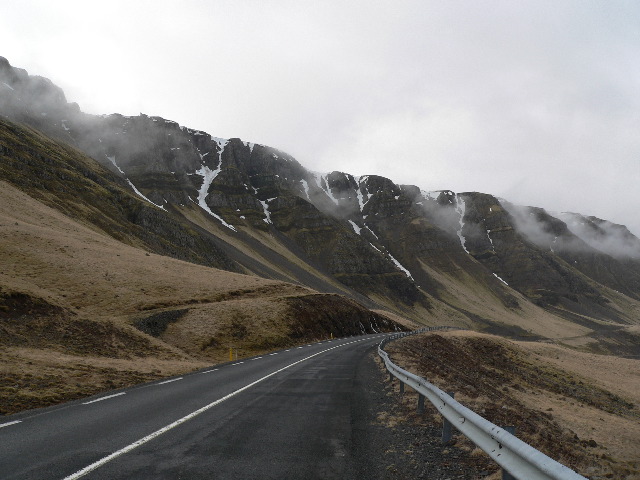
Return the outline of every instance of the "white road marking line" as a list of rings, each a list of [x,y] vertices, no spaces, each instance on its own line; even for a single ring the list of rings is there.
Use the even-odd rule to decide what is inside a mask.
[[[199,373],[204,374],[214,372],[220,370],[217,368],[215,369],[209,370],[201,372]]]
[[[273,356],[279,354],[277,353],[273,353],[269,354],[269,356]]]
[[[1,424],[0,423],[0,428],[1,428],[16,424],[21,423],[20,419],[15,421],[9,422]]]
[[[239,365],[244,363],[244,361],[240,361],[242,362],[238,362],[231,365],[232,366]]]
[[[289,352],[290,350],[291,349],[287,349],[286,351],[285,349],[285,352]]]
[[[263,358],[261,355],[260,357],[256,357],[251,360],[252,361],[253,361]]]
[[[123,395],[125,395],[126,392],[122,392],[115,394],[99,398],[91,401],[81,403],[84,405],[86,405],[98,402],[115,397]]]
[[[300,346],[296,348],[301,349],[304,347]]]
[[[179,378],[172,379],[157,383],[156,385],[161,385],[173,382],[178,381],[183,379],[183,377],[177,377]]]
[[[195,417],[215,406],[236,395],[269,378],[279,373],[305,361],[334,349],[341,347],[345,345],[337,345],[326,349],[299,360],[277,370],[207,405],[146,436],[127,446],[91,464],[75,473],[64,478],[63,480],[75,480],[95,470],[101,466],[122,455],[127,453]]]

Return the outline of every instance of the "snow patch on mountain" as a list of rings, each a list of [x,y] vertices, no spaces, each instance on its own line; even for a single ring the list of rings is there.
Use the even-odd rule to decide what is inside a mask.
[[[348,220],[354,230],[355,233],[359,235],[361,235],[361,233],[360,233],[362,229],[356,223],[351,220]]]
[[[210,187],[213,181],[221,171],[221,161],[216,170],[212,170],[203,164],[200,169],[194,173],[203,177],[203,182],[198,192],[198,205],[204,210],[219,221],[226,227],[234,231],[237,231],[235,227],[229,224],[221,217],[213,212],[205,202]]]
[[[156,204],[139,191],[131,181],[126,177],[125,173],[118,165],[116,161],[116,156],[109,156],[105,154],[106,157],[122,175],[124,175],[126,180],[134,192],[135,193],[144,200],[159,208],[166,211],[164,206]]]
[[[392,261],[396,266],[399,269],[404,272],[407,277],[413,281],[414,280],[411,274],[408,269],[407,269],[396,259],[389,253],[387,251],[387,254]]]
[[[250,151],[250,153],[252,153],[255,146],[255,143],[249,142],[248,141],[246,142],[243,141],[243,144],[248,147],[249,147]]]
[[[460,196],[456,194],[456,205],[455,209],[458,214],[459,212],[460,218],[459,223],[461,228],[456,232],[460,240],[462,247],[466,253],[470,253],[469,252],[465,245],[466,244],[466,240],[462,233],[464,226],[464,216],[466,208],[464,199]]]
[[[228,139],[224,139],[212,136],[211,139],[217,143],[220,149],[219,152],[219,157],[221,161],[221,159],[223,150],[229,142],[229,140]]]
[[[361,214],[365,206],[369,200],[371,196],[367,189],[366,184],[368,176],[363,176],[361,177],[356,177],[355,179],[358,186],[356,193]],[[364,194],[362,193],[364,189]]]
[[[109,156],[105,154],[105,156],[115,167],[118,171],[124,175],[125,175],[125,172],[117,165],[115,156]]]
[[[420,190],[421,194],[424,199],[435,200],[437,200],[441,192],[437,191],[432,191]]]
[[[266,201],[259,200],[263,207],[265,217],[263,221],[268,224],[273,224],[272,220],[271,219],[271,215],[268,206],[269,203],[277,198],[278,197],[274,197],[274,198],[267,199]]]
[[[198,205],[204,210],[219,221],[226,227],[234,231],[238,231],[235,227],[226,222],[223,218],[213,212],[206,203],[206,198],[209,192],[209,188],[222,169],[222,153],[229,140],[215,137],[210,138],[217,143],[220,149],[219,152],[219,161],[218,166],[214,171],[202,164],[200,169],[194,173],[203,177],[203,182],[198,192]],[[209,152],[202,154],[198,151],[201,160],[211,152]]]
[[[305,193],[308,200],[310,200],[309,192],[309,188],[308,183],[305,179],[301,179],[300,181],[303,187]]]
[[[365,224],[365,228],[367,228],[367,229],[375,238],[379,240],[378,234],[377,236],[370,227]]]
[[[153,205],[161,209],[166,211],[166,209],[161,205],[156,204],[153,202],[138,190],[132,182],[127,178],[126,179],[126,180],[136,194],[144,200]]]
[[[324,174],[316,172],[311,172],[313,175],[317,185],[320,189],[324,191],[331,200],[337,205],[339,205],[339,199],[335,198],[330,188],[329,188],[327,179],[329,174]],[[323,186],[324,183],[324,188]]]
[[[492,239],[490,235],[491,231],[490,229],[487,229],[487,237],[488,239],[491,244],[493,252],[496,253],[495,251],[495,247]]]

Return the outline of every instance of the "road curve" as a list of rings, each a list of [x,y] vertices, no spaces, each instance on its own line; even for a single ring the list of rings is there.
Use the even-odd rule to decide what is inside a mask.
[[[355,453],[366,441],[366,428],[357,424],[358,397],[354,392],[358,364],[384,335],[368,335],[306,345],[205,369],[190,374],[0,419],[0,478],[5,479],[196,479],[295,479],[358,478],[362,472],[361,463],[367,461]]]

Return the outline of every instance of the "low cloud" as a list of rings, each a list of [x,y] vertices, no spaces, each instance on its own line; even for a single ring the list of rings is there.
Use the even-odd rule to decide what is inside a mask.
[[[572,213],[551,214],[540,208],[519,206],[502,200],[502,204],[513,218],[517,230],[532,242],[542,248],[558,252],[564,251],[573,253],[590,252],[594,249],[618,259],[640,259],[640,240],[631,233],[626,227],[593,217],[586,217],[580,214]]]
[[[628,258],[640,260],[640,239],[634,235],[624,226],[594,217],[588,217],[578,214],[565,212],[558,216],[565,221],[569,229],[588,244],[594,248],[610,255],[614,257],[623,259]]]

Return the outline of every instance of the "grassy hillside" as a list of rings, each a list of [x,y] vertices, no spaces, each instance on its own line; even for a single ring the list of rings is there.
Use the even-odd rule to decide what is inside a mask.
[[[210,268],[155,254],[124,244],[49,207],[5,182],[0,182],[0,414],[49,404],[159,377],[189,371],[226,358],[229,347],[240,348],[240,355],[244,356],[315,339],[362,333],[361,321],[368,331],[396,328],[393,323],[348,299],[335,295],[323,295],[301,286]],[[319,318],[318,312],[331,312]]]
[[[516,342],[476,332],[453,332],[410,337],[388,344],[387,350],[395,363],[423,377],[445,391],[454,391],[457,400],[497,425],[515,425],[518,437],[555,459],[592,479],[617,478],[640,479],[640,463],[638,459],[640,440],[640,373],[637,360],[581,352],[554,343]],[[429,422],[439,422],[435,408],[426,409]],[[474,446],[460,435],[455,441],[473,450]],[[405,398],[412,403],[415,398]],[[482,455],[477,449],[474,454]]]

